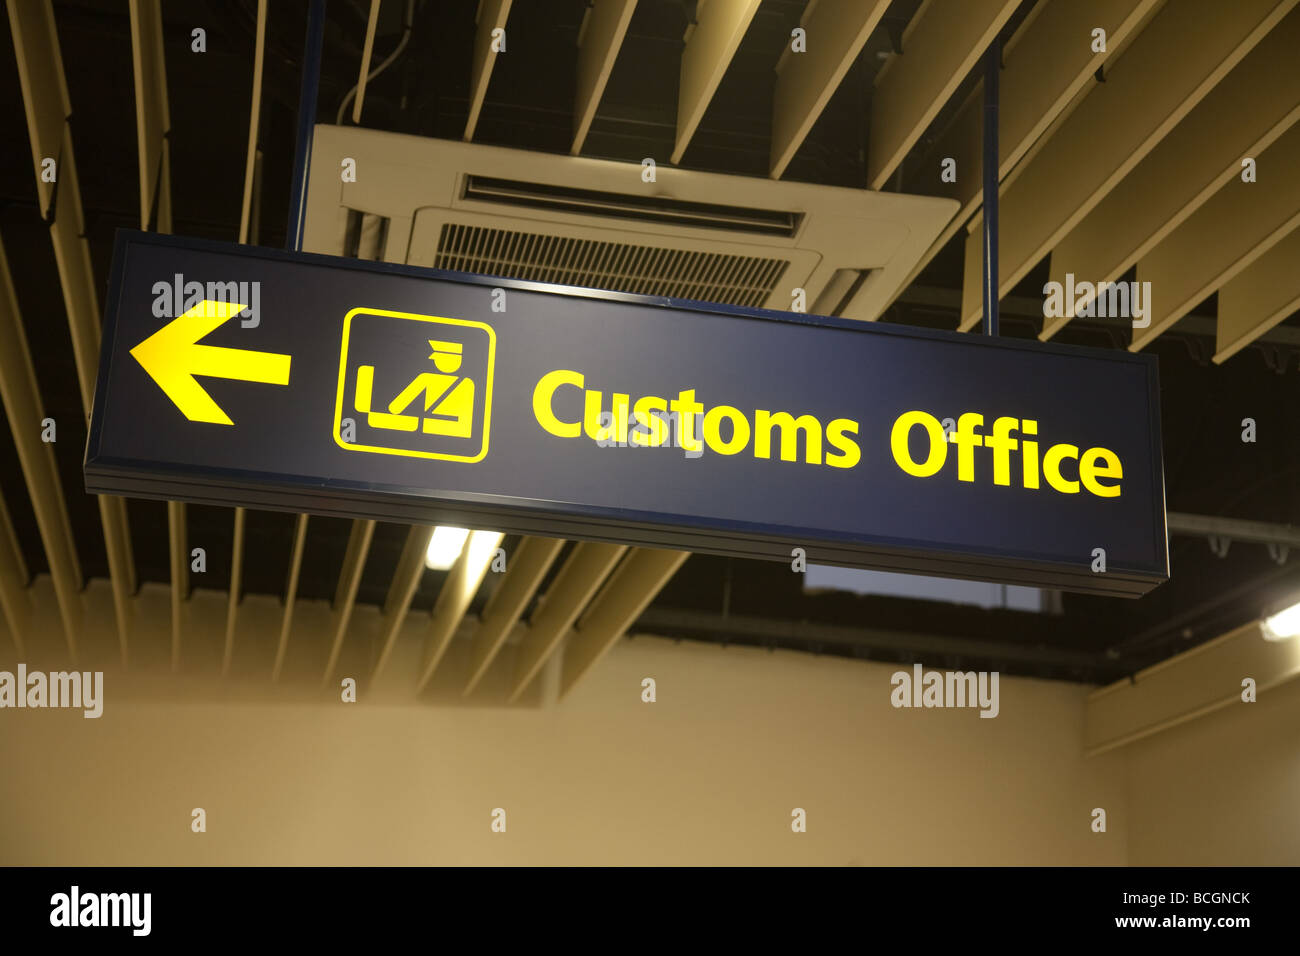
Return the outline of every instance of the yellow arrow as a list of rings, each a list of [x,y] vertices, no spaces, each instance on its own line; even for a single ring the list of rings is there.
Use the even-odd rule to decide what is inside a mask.
[[[206,376],[281,385],[289,383],[291,355],[201,345],[197,342],[246,307],[242,304],[203,300],[131,350],[131,354],[189,420],[219,424],[234,424],[193,376]]]

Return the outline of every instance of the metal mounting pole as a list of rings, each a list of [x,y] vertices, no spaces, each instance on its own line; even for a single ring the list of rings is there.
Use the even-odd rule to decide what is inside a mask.
[[[317,99],[325,17],[325,0],[312,0],[309,12],[299,102],[297,136],[288,220],[286,230],[286,249],[300,252],[302,244],[308,173],[307,167],[310,157],[317,106]]]
[[[995,336],[999,334],[998,308],[998,207],[999,173],[998,123],[999,77],[1001,52],[1000,39],[995,37],[985,54],[983,90],[984,102],[983,149],[983,334]]]

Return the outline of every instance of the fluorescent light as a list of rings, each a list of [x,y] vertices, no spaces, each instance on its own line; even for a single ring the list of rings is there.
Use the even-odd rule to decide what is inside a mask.
[[[1266,618],[1262,623],[1263,636],[1269,640],[1277,641],[1295,637],[1300,634],[1300,602]]]
[[[898,573],[808,564],[802,582],[805,592],[824,590],[846,591],[866,595],[880,595],[977,606],[1040,613],[1048,612],[1050,607],[1046,592],[1035,588]]]
[[[469,538],[468,547],[468,559],[471,570],[475,571],[486,566],[491,562],[504,535],[500,533],[493,532],[475,531]]]
[[[456,562],[462,551],[469,533],[469,529],[447,526],[438,526],[431,537],[426,556],[426,567],[436,570],[447,570]]]

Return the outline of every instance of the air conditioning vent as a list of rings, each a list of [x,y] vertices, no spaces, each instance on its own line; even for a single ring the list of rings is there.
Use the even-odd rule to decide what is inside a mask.
[[[462,198],[537,209],[668,224],[679,226],[788,237],[794,237],[802,218],[800,213],[674,199],[661,196],[642,196],[621,194],[557,185],[532,183],[468,174],[465,179]]]
[[[433,264],[435,268],[648,295],[658,295],[759,308],[767,301],[788,266],[789,260],[687,250],[446,223],[442,225]]]
[[[800,307],[865,321],[879,318],[958,207],[956,200],[720,174],[660,165],[654,182],[643,182],[641,164],[412,136],[358,127],[323,125],[315,127],[303,247],[328,254],[374,255],[384,261],[561,284],[782,310]],[[360,170],[355,180],[342,181],[338,171],[345,160]]]

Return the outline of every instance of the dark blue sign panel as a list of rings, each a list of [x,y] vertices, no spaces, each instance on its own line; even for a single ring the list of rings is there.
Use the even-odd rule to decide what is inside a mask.
[[[796,547],[818,562],[1136,596],[1168,578],[1155,360],[1144,356],[617,294],[125,232],[118,237],[85,473],[88,491],[474,527],[789,560]]]

